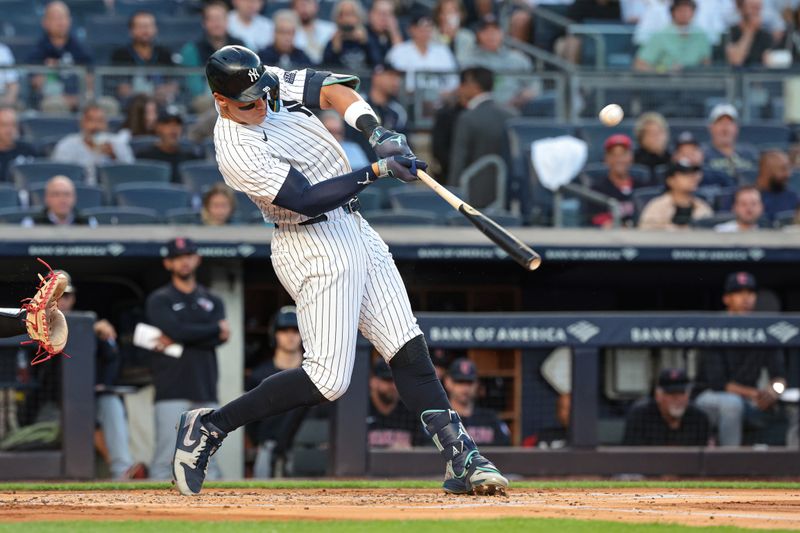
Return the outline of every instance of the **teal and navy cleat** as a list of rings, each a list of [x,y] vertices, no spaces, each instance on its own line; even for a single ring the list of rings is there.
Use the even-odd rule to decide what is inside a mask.
[[[177,428],[176,447],[173,458],[173,479],[180,493],[187,496],[196,495],[200,492],[207,473],[210,458],[217,450],[227,434],[223,432],[211,424],[201,420],[202,416],[212,412],[212,409],[204,408],[184,412],[181,416]]]
[[[476,445],[463,426],[459,416],[454,410],[430,410],[422,413],[421,417],[423,424],[447,463],[443,487],[445,492],[453,494],[505,495],[509,482],[492,463],[481,455]]]

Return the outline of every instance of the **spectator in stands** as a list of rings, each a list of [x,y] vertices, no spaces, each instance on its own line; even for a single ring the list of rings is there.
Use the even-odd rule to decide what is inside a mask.
[[[701,168],[686,160],[679,160],[671,163],[667,173],[666,183],[668,191],[647,203],[643,209],[639,221],[639,228],[644,229],[667,229],[671,230],[687,228],[695,220],[709,217],[713,215],[713,211],[709,205],[695,195],[697,189],[701,179]]]
[[[204,67],[209,57],[217,50],[228,45],[237,45],[244,46],[243,41],[229,34],[228,29],[228,7],[222,0],[213,0],[203,4],[202,15],[203,37],[193,42],[185,43],[180,52],[182,66],[190,67]],[[203,76],[187,78],[188,90],[195,96],[208,94],[208,86]]]
[[[789,211],[793,211],[800,207],[800,199],[797,192],[788,188],[791,171],[788,157],[785,152],[778,150],[769,150],[762,153],[759,164],[759,172],[756,182],[756,186],[760,192],[764,208],[764,215],[768,222],[773,222],[777,214]]]
[[[374,0],[368,14],[368,24],[367,28],[370,60],[373,65],[383,64],[390,48],[403,42],[403,35],[395,13],[395,7],[392,0]]]
[[[566,2],[569,6],[565,14],[567,18],[579,24],[586,20],[597,20],[604,19],[613,22],[621,20],[619,2],[604,0],[575,0]],[[567,34],[556,40],[554,50],[558,55],[573,63],[579,63],[581,54],[581,40],[579,36]]]
[[[253,477],[261,478],[285,476],[284,466],[295,435],[309,410],[306,406],[257,421],[246,426],[247,435],[258,447],[253,470]],[[303,360],[303,347],[298,327],[296,308],[292,306],[282,306],[270,321],[271,339],[274,350],[270,355],[269,359],[255,366],[247,377],[245,386],[248,391],[256,387],[264,380],[281,371],[294,368],[299,368]]]
[[[759,190],[754,185],[745,185],[738,188],[734,196],[732,211],[735,216],[733,220],[719,224],[714,227],[715,231],[722,232],[745,232],[759,229],[759,222],[764,212],[764,207]]]
[[[381,124],[386,128],[402,133],[407,131],[408,115],[404,107],[398,100],[402,79],[402,74],[390,65],[379,65],[373,71],[370,89],[366,100],[381,120]]]
[[[263,0],[233,0],[233,9],[228,14],[227,30],[230,35],[244,42],[244,46],[256,52],[273,42],[274,38],[274,25],[270,19],[260,14],[264,4]]]
[[[497,103],[492,94],[494,79],[492,71],[481,66],[464,69],[461,73],[461,81],[457,93],[461,105],[465,108],[456,121],[450,153],[448,184],[458,185],[463,170],[482,157],[489,155],[503,156],[506,149],[506,133],[505,122],[516,115],[515,112]],[[476,196],[477,206],[482,207],[495,199],[494,172],[484,170],[475,186],[476,190],[470,192]]]
[[[387,61],[395,68],[406,73],[406,90],[413,92],[415,85],[415,74],[417,70],[427,72],[454,72],[457,68],[456,60],[449,48],[432,40],[433,32],[433,22],[428,13],[424,11],[417,11],[412,15],[409,28],[409,32],[411,39],[392,47],[386,57]],[[449,81],[444,81],[443,85],[448,85]]]
[[[693,134],[689,131],[683,131],[677,137],[674,150],[672,154],[672,161],[685,160],[689,161],[692,165],[697,166],[702,168],[702,179],[699,187],[713,186],[726,187],[730,187],[734,185],[733,179],[727,173],[712,169],[704,165],[705,155],[699,142]]]
[[[504,38],[504,33],[497,18],[490,14],[481,19],[476,29],[476,45],[465,50],[458,60],[463,67],[474,66],[481,66],[491,69],[495,72],[510,72],[523,73],[532,71],[532,63],[530,59],[519,51],[510,49],[503,44]]]
[[[76,65],[91,66],[93,62],[92,56],[86,47],[71,31],[71,20],[69,8],[64,2],[57,0],[46,4],[42,20],[43,35],[28,58],[26,63],[53,67],[62,66],[67,67]],[[63,99],[63,106],[72,109],[77,108],[80,97],[80,86],[78,76],[70,74],[55,75],[34,75],[31,79],[33,106],[40,106],[46,98]],[[87,74],[86,82],[87,92],[91,92],[94,80]]]
[[[0,106],[0,182],[8,181],[10,178],[8,171],[10,166],[14,163],[23,163],[34,157],[36,153],[35,149],[27,143],[18,140],[19,133],[17,113],[14,107]]]
[[[152,96],[145,94],[136,94],[129,100],[126,112],[126,117],[121,129],[127,131],[131,137],[151,135],[155,135],[155,128],[159,113],[157,102]]]
[[[627,414],[623,444],[627,446],[705,446],[709,443],[710,427],[708,417],[698,408],[690,404],[690,396],[691,384],[684,369],[665,369],[660,372],[653,398],[648,399],[645,403],[635,405]]]
[[[775,389],[775,383],[787,384],[782,350],[777,349],[735,348],[704,349],[700,352],[697,381],[702,391],[696,398],[696,405],[706,413],[718,433],[718,444],[722,446],[738,446],[742,444],[743,426],[756,429],[765,429],[782,419],[782,413],[776,406],[778,395]],[[757,282],[753,275],[747,272],[733,272],[725,280],[723,302],[729,315],[748,315],[754,310],[757,302]],[[759,385],[763,369],[767,369],[769,384],[763,387]]]
[[[236,199],[234,193],[228,186],[223,183],[216,183],[207,191],[203,194],[201,215],[202,223],[209,226],[221,226],[230,224],[236,208]]]
[[[340,67],[351,70],[363,70],[374,66],[369,55],[368,35],[364,25],[365,15],[361,4],[356,0],[339,0],[336,4],[333,11],[333,18],[336,24],[336,31],[327,44],[323,53],[323,64]]]
[[[317,18],[319,9],[318,0],[292,0],[292,7],[299,19],[300,25],[296,33],[294,43],[296,47],[304,51],[315,65],[321,62],[325,47],[336,31],[336,25],[329,21]]]
[[[621,222],[624,226],[633,226],[635,208],[632,196],[634,188],[647,184],[637,184],[630,172],[633,161],[632,140],[625,134],[614,134],[607,138],[604,144],[605,155],[604,161],[608,171],[607,176],[591,184],[593,190],[619,202]],[[600,206],[595,206],[590,212],[592,225],[607,228],[613,227],[614,220],[611,212]]]
[[[312,61],[305,52],[295,46],[294,41],[298,25],[297,13],[287,9],[276,12],[273,16],[275,27],[275,39],[273,43],[260,51],[259,56],[264,64],[280,67],[285,70],[293,70],[307,67],[311,65]]]
[[[109,133],[105,111],[95,103],[89,103],[84,108],[81,115],[80,132],[68,135],[61,139],[56,145],[51,156],[53,160],[61,162],[79,164],[85,168],[88,183],[95,183],[95,169],[97,165],[113,161],[124,163],[130,163],[134,161],[133,153],[127,141],[127,135],[117,135]]]
[[[493,410],[480,407],[476,405],[479,385],[477,371],[473,362],[466,358],[458,358],[451,364],[445,377],[444,384],[453,409],[458,412],[464,426],[476,444],[487,446],[505,446],[510,444],[510,432],[508,427],[497,415]]]
[[[667,164],[671,161],[671,155],[668,149],[670,132],[666,119],[658,112],[647,112],[640,115],[634,127],[634,133],[638,146],[634,153],[634,163],[649,167],[651,175],[655,179],[655,168]]]
[[[729,26],[735,22],[737,14],[734,0],[702,0],[697,2],[696,11],[692,21],[692,25],[706,34],[710,43],[715,46],[720,42],[722,35],[726,33]],[[632,41],[637,45],[641,45],[648,41],[655,33],[662,30],[670,24],[670,9],[673,4],[673,0],[622,0],[623,13],[630,13],[630,5],[626,8],[625,4],[637,4],[635,9],[638,19]]]
[[[737,144],[739,130],[738,125],[738,112],[734,106],[722,103],[715,106],[710,112],[709,121],[710,143],[704,146],[705,167],[709,170],[726,175],[736,184],[743,184],[744,179],[740,173],[755,170],[758,157],[755,151],[749,146]]]
[[[17,72],[11,68],[6,70],[0,70],[0,105],[15,105],[19,91],[19,76]],[[14,66],[15,62],[15,58],[10,48],[4,44],[0,42],[0,67]]]
[[[373,371],[369,381],[370,401],[367,422],[368,445],[372,448],[405,449],[411,448],[418,430],[418,424],[416,418],[405,406],[401,401],[395,385],[392,372],[389,366],[380,356],[373,365]]]
[[[638,51],[634,64],[634,69],[644,72],[657,72],[678,71],[711,63],[711,45],[705,33],[691,25],[695,12],[695,0],[674,0],[671,7],[671,24],[651,36]]]
[[[323,124],[326,128],[339,143],[342,147],[352,168],[359,168],[369,165],[369,160],[358,143],[345,139],[345,124],[343,118],[336,111],[328,110],[321,113],[320,118]]]
[[[164,266],[171,276],[170,282],[149,295],[146,301],[147,323],[161,330],[162,334],[155,348],[152,360],[153,381],[155,388],[155,420],[156,442],[155,453],[150,469],[150,477],[154,479],[170,479],[172,475],[172,457],[175,438],[175,422],[183,411],[204,407],[214,407],[217,403],[217,382],[218,376],[216,347],[229,339],[230,332],[222,300],[197,283],[196,273],[201,261],[196,244],[189,239],[177,238],[168,243]],[[174,344],[183,346],[182,355],[178,358],[163,353],[165,349]],[[212,460],[209,470],[212,477],[218,477],[218,469]]]
[[[773,48],[773,38],[771,34],[762,28],[763,21],[762,14],[763,0],[737,0],[737,6],[740,16],[740,20],[738,24],[729,28],[728,43],[725,50],[727,62],[733,67],[749,67],[766,65],[768,52]]]
[[[95,321],[93,328],[97,347],[95,375],[96,401],[96,418],[102,431],[104,457],[107,459],[112,479],[120,480],[146,477],[142,463],[135,464],[129,448],[129,432],[124,405],[120,396],[111,390],[118,380],[121,364],[121,357],[117,341],[117,333],[113,325],[106,318]],[[58,271],[67,276],[68,284],[62,295],[57,302],[57,307],[62,313],[67,314],[74,309],[76,301],[76,292],[70,275],[63,271]]]
[[[71,179],[62,175],[57,175],[48,180],[45,189],[43,201],[44,205],[40,213],[26,218],[22,221],[22,226],[45,225],[85,225],[96,226],[96,221],[85,217],[76,212],[76,194],[75,187]]]
[[[466,15],[466,11],[461,0],[438,0],[433,9],[433,19],[435,23],[434,40],[448,47],[457,58],[466,57],[471,49],[475,44],[475,34],[463,26]]]
[[[172,169],[172,182],[180,183],[179,166],[183,162],[201,158],[196,148],[190,148],[182,145],[180,141],[183,131],[183,120],[180,114],[167,110],[160,114],[157,120],[155,129],[158,139],[156,143],[141,150],[135,155],[139,158],[162,161],[170,164]]]
[[[146,11],[138,11],[130,16],[128,23],[129,33],[131,40],[128,45],[116,48],[111,55],[111,64],[115,66],[142,67],[169,67],[174,65],[171,50],[155,43],[158,32],[155,16],[151,13]],[[117,96],[122,100],[129,98],[132,92],[140,92],[149,93],[155,90],[159,91],[160,99],[168,101],[172,98],[177,88],[174,82],[169,83],[163,74],[145,76],[121,77],[116,88]]]

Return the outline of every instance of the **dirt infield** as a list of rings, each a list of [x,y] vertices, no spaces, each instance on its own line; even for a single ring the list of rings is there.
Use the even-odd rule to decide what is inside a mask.
[[[44,492],[0,492],[0,522],[14,522],[48,520],[216,520],[368,520],[450,519],[516,517],[548,517],[640,522],[677,523],[688,525],[733,525],[742,527],[800,529],[800,493],[781,490],[698,489],[644,489],[513,489],[507,497],[481,497],[449,496],[430,489],[209,489],[196,498],[184,498],[172,491]]]

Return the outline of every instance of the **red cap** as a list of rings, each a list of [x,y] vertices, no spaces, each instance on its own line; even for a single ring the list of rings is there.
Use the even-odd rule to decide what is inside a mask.
[[[628,150],[632,149],[632,141],[630,137],[624,134],[614,134],[607,138],[604,144],[604,150],[606,151],[610,150],[613,146],[623,146]]]

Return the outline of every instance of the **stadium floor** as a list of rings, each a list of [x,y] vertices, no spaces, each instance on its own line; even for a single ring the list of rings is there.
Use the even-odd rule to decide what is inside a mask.
[[[184,498],[163,484],[131,484],[120,490],[119,485],[107,484],[64,485],[55,490],[53,485],[0,484],[0,532],[26,521],[24,531],[51,530],[45,520],[62,532],[83,523],[82,530],[92,529],[90,522],[103,522],[113,530],[118,530],[109,521],[128,531],[151,530],[145,525],[142,529],[127,521],[168,521],[175,524],[217,521],[268,521],[274,525],[285,522],[296,525],[291,530],[306,530],[299,521],[330,521],[331,530],[358,531],[370,521],[367,530],[392,531],[403,522],[416,532],[429,530],[430,520],[491,520],[506,531],[541,530],[580,531],[592,523],[594,531],[641,531],[644,524],[703,526],[791,530],[800,530],[800,492],[797,484],[703,484],[614,483],[521,483],[505,497],[447,496],[428,483],[421,483],[427,488],[408,488],[409,482],[392,489],[391,482],[344,484],[338,488],[335,481],[322,484],[300,483],[269,486],[254,484],[237,488],[214,484],[196,498]],[[174,529],[159,522],[160,530],[181,531],[189,528]],[[565,524],[543,520],[548,518],[568,519]],[[356,529],[333,527],[334,523],[346,526],[348,522]],[[190,531],[203,531],[204,527],[192,527]],[[635,525],[629,530],[624,524]]]

